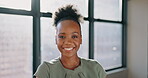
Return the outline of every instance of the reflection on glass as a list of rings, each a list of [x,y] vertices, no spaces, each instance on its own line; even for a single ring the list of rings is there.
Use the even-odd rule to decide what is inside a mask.
[[[50,18],[41,18],[41,52],[42,62],[45,61],[50,61],[52,59],[56,58],[60,56],[60,53],[56,45],[55,40],[55,32],[56,34],[55,28],[56,27],[52,26],[52,19]],[[88,58],[88,22],[84,22],[84,24],[82,24],[83,41],[81,46],[79,52],[78,52],[81,57]]]
[[[16,9],[20,9],[31,10],[31,0],[0,0],[0,7],[11,8]]]
[[[121,21],[122,17],[121,19],[122,11],[122,0],[94,0],[94,17],[97,18],[110,20]]]
[[[0,47],[0,77],[3,78],[32,78],[32,18],[27,16],[12,15],[0,14]]]
[[[105,69],[109,69],[117,67],[119,67],[123,64],[121,64],[122,60],[121,62],[122,58],[121,54],[122,44],[122,26],[121,24],[105,23],[100,23],[96,22],[95,25],[95,48],[94,48],[95,50],[94,57]]]
[[[75,5],[75,6],[83,16],[87,16],[88,12],[88,0],[41,0],[41,11],[44,12],[53,12],[51,13],[55,12],[56,9],[64,5],[71,4]]]

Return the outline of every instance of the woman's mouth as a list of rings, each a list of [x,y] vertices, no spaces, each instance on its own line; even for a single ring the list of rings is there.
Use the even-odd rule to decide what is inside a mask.
[[[64,50],[68,50],[69,51],[73,49],[74,48],[64,48]]]

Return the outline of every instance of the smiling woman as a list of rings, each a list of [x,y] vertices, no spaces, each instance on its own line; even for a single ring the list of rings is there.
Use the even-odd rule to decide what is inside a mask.
[[[67,6],[59,8],[58,11],[55,12],[54,19],[54,25],[56,28],[56,34],[55,39],[57,47],[61,54],[61,55],[62,56],[57,59],[52,60],[48,62],[43,62],[38,68],[35,74],[36,78],[73,78],[105,78],[106,76],[106,74],[104,70],[101,65],[97,62],[93,60],[86,59],[79,57],[79,55],[77,53],[82,43],[81,24],[80,26],[82,16],[79,13],[78,15],[77,9],[73,8],[73,5],[67,5]]]

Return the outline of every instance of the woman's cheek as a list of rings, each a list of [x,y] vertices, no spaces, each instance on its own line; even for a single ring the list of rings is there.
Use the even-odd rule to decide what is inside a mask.
[[[62,43],[64,41],[62,39],[58,39],[58,43]]]

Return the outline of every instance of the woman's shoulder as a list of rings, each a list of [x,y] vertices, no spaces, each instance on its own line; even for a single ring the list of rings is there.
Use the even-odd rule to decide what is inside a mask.
[[[55,59],[53,59],[49,61],[43,61],[43,63],[41,64],[49,66],[53,65],[57,65],[55,64],[59,63],[59,59],[57,58]]]
[[[95,61],[97,60],[91,59],[81,58],[81,60],[84,66],[88,66],[99,67],[103,67],[98,63],[100,62]]]
[[[93,59],[89,59],[81,58],[82,65],[83,71],[87,73],[91,73],[92,76],[92,73],[90,72],[96,72],[94,73],[99,74],[99,78],[105,78],[106,74],[105,71],[101,65],[101,63],[100,65],[98,61],[97,63],[97,61]],[[95,76],[95,75],[94,74],[94,76]],[[98,75],[97,74],[97,76],[98,76]]]
[[[81,61],[85,63],[92,64],[98,64],[98,62],[96,60],[92,59],[81,58]]]

